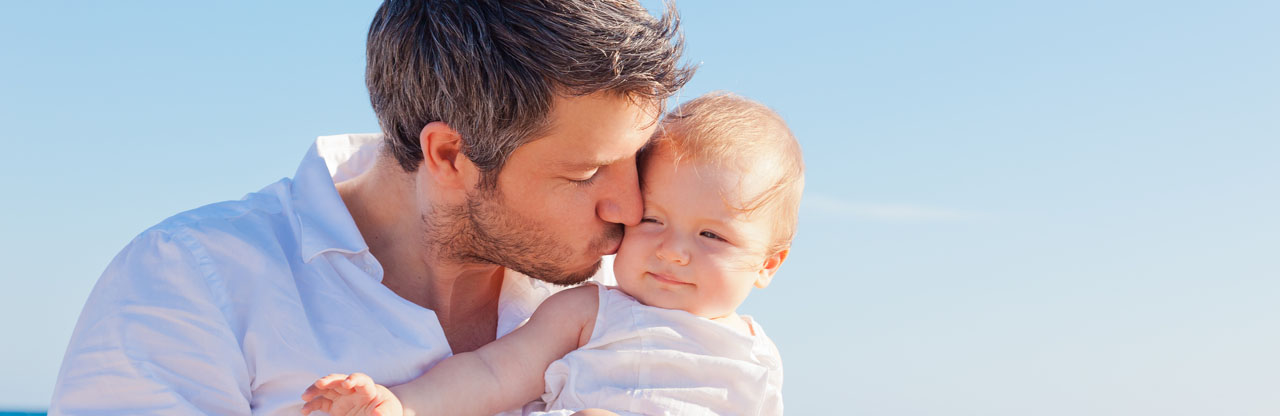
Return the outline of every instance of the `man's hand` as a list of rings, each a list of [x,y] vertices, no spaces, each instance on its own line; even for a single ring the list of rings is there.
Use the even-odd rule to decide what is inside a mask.
[[[331,374],[318,380],[303,393],[302,398],[306,403],[302,409],[302,414],[307,415],[314,411],[323,411],[334,416],[403,416],[403,407],[398,398],[385,387],[377,384],[367,375],[360,373],[349,374]]]

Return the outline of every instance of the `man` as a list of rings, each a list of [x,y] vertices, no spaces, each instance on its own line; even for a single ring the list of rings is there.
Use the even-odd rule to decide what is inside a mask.
[[[315,378],[331,372],[362,371],[389,385],[409,380],[451,353],[473,350],[520,325],[556,286],[579,283],[595,274],[620,241],[622,225],[638,223],[642,212],[634,156],[651,135],[664,100],[687,81],[693,70],[677,65],[681,49],[674,9],[658,21],[637,4],[626,0],[532,2],[387,0],[377,12],[369,30],[367,84],[384,135],[321,136],[293,176],[237,201],[214,204],[179,214],[142,233],[111,262],[86,303],[63,362],[51,408],[51,414],[298,414],[301,393]]]

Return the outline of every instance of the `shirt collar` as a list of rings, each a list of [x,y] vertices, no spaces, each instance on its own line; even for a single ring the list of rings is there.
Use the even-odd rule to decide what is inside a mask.
[[[322,253],[333,251],[349,254],[367,253],[368,247],[334,184],[357,176],[373,166],[380,150],[383,136],[379,134],[344,134],[318,137],[307,153],[296,172],[290,189],[292,208],[299,225],[298,237],[302,258],[307,263]],[[507,334],[524,323],[540,303],[553,293],[566,289],[506,269],[499,297],[499,336]],[[600,272],[592,279],[609,284],[616,284],[612,277],[612,256],[606,256]]]
[[[367,251],[368,247],[336,189],[335,183],[354,177],[372,167],[382,138],[382,134],[346,134],[318,137],[305,156],[295,174],[291,190],[292,207],[299,226],[298,236],[302,259],[308,263],[321,253],[332,251],[353,254]]]

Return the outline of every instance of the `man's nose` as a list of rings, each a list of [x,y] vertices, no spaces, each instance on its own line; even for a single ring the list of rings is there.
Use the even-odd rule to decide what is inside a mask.
[[[634,158],[618,166],[614,180],[602,187],[605,193],[600,200],[597,206],[597,215],[603,221],[631,226],[637,225],[640,221],[643,210],[643,205]]]

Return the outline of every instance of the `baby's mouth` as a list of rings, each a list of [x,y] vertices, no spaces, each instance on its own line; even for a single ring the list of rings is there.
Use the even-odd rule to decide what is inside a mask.
[[[672,285],[687,285],[692,286],[692,283],[690,283],[679,280],[672,276],[664,274],[650,272],[646,272],[649,276],[662,283]]]

